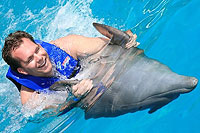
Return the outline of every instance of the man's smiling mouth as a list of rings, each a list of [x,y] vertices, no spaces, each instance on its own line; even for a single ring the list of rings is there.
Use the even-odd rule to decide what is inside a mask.
[[[44,61],[38,68],[41,68],[45,66],[46,64],[46,57]]]

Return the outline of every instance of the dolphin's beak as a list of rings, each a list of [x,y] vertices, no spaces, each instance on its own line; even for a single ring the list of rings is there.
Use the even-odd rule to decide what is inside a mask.
[[[182,92],[185,93],[191,92],[191,91],[195,89],[198,83],[198,79],[194,77],[189,77],[189,79],[187,83],[187,87],[186,85]]]
[[[198,79],[193,77],[193,87],[192,91],[195,87],[196,89],[196,87],[198,83]]]

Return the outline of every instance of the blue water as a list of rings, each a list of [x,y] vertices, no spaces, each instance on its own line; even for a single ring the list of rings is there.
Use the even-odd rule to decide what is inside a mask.
[[[79,34],[87,36],[97,36],[101,35],[92,27],[92,22],[98,22],[111,25],[122,30],[132,29],[138,36],[138,40],[141,44],[139,47],[144,49],[146,54],[150,57],[156,59],[170,67],[174,71],[180,74],[197,77],[200,80],[200,65],[199,61],[200,57],[200,36],[200,1],[198,0],[109,0],[73,0],[63,1],[59,0],[51,1],[39,1],[31,0],[27,1],[21,0],[6,0],[0,2],[0,40],[1,42],[0,49],[2,49],[5,37],[11,32],[18,30],[24,30],[30,33],[36,38],[48,41],[70,34]],[[199,133],[200,107],[200,89],[199,84],[196,89],[190,93],[182,95],[177,99],[161,109],[150,115],[147,112],[148,110],[128,114],[113,118],[105,118],[84,120],[84,114],[81,110],[76,109],[60,117],[51,117],[43,121],[37,123],[28,121],[26,117],[21,111],[21,106],[18,92],[15,86],[5,78],[6,71],[8,67],[2,59],[0,54],[0,70],[1,74],[0,83],[0,131],[5,132],[56,132],[60,131],[74,133],[108,133],[112,132],[121,133],[175,133]]]

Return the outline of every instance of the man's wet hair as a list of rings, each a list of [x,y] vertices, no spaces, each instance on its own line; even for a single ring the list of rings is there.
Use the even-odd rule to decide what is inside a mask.
[[[10,33],[8,36],[8,37],[5,38],[5,41],[4,46],[2,50],[2,57],[4,60],[11,68],[13,70],[16,72],[17,72],[17,68],[21,67],[21,65],[19,61],[19,60],[16,59],[12,57],[11,52],[18,48],[19,48],[19,47],[23,42],[22,38],[27,38],[31,40],[31,41],[35,43],[34,39],[29,33],[22,31],[17,31],[13,33]]]

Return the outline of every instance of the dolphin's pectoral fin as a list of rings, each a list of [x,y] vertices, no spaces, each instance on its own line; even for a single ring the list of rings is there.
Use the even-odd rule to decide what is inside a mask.
[[[149,108],[151,109],[147,112],[150,114],[154,113],[156,111],[162,107],[168,103],[161,105],[153,107],[154,108]]]
[[[180,96],[181,93],[176,92],[179,90],[174,90],[172,91],[171,91],[159,94],[156,95],[151,97],[152,98],[148,98],[148,101],[151,101],[151,106],[149,108],[151,109],[147,112],[150,114],[156,111],[169,103]]]
[[[166,99],[164,100],[158,104],[154,106],[151,108],[150,109],[148,112],[149,114],[153,113],[159,109],[166,105],[172,101],[174,100],[172,99]]]

